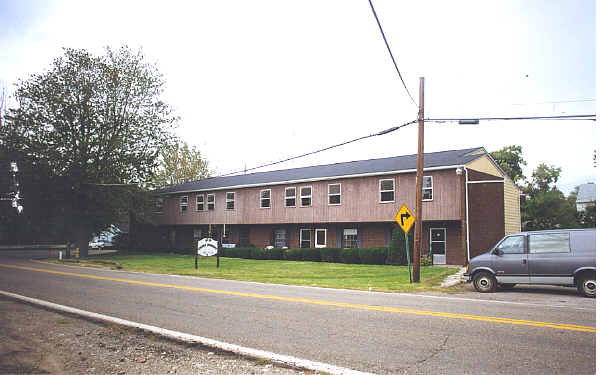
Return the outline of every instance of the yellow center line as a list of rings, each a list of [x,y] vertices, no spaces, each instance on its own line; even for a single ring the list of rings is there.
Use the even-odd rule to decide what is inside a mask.
[[[92,279],[118,282],[131,284],[184,290],[209,293],[256,298],[317,305],[390,312],[402,313],[416,315],[469,320],[518,325],[552,328],[566,330],[585,332],[596,332],[596,328],[592,326],[586,326],[570,324],[533,321],[498,317],[493,317],[430,311],[380,306],[355,304],[340,302],[287,297],[240,292],[193,287],[143,281],[132,280],[94,275],[43,269],[23,266],[0,264],[1,268],[2,267],[69,276]]]

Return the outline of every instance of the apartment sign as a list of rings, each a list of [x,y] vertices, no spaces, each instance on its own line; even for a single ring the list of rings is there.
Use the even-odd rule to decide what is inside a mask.
[[[404,203],[397,213],[395,217],[396,221],[404,231],[407,235],[414,223],[415,219],[412,213]]]
[[[212,256],[216,254],[217,254],[218,248],[218,243],[216,240],[209,238],[204,238],[198,241],[198,249],[197,254],[203,256]]]

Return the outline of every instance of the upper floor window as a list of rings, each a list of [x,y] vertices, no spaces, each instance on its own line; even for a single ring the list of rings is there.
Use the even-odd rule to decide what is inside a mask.
[[[296,187],[289,187],[285,188],[285,207],[295,207],[296,205]]]
[[[380,203],[389,202],[394,202],[395,197],[394,195],[395,187],[395,183],[394,179],[383,179],[379,181],[380,199]]]
[[[338,184],[329,184],[328,187],[328,204],[331,205],[340,205],[341,203],[341,184],[337,183]]]
[[[187,212],[188,206],[188,196],[183,196],[181,197],[180,198],[180,213],[184,213]]]
[[[154,202],[154,212],[160,214],[164,213],[163,212],[164,202],[164,198],[160,197],[158,198],[156,198]]]
[[[209,194],[207,194],[207,209],[210,210],[214,210],[215,208],[215,194],[213,193]]]
[[[272,206],[270,205],[271,199],[271,191],[270,189],[260,190],[260,207],[263,208],[269,208]]]
[[[422,196],[422,200],[426,201],[430,201],[433,200],[433,181],[432,176],[423,176]]]
[[[229,210],[233,210],[235,207],[235,193],[233,192],[227,192],[226,195],[226,209]]]
[[[300,190],[301,206],[305,207],[313,205],[312,204],[312,188],[313,187],[310,186],[306,187],[302,187]]]
[[[205,206],[204,195],[197,195],[196,198],[196,203],[197,205],[196,210],[199,211],[203,211],[205,210]]]

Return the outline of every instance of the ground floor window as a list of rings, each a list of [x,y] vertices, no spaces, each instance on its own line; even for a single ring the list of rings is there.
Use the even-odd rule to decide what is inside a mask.
[[[354,228],[355,229],[344,229],[343,232],[343,247],[346,248],[358,248],[358,229]]]
[[[316,229],[315,232],[315,248],[321,248],[326,247],[326,242],[327,230],[325,229]]]
[[[311,236],[310,229],[300,229],[300,248],[310,248],[311,246]]]
[[[287,246],[287,233],[286,229],[276,229],[274,232],[274,247],[278,248],[282,248]]]

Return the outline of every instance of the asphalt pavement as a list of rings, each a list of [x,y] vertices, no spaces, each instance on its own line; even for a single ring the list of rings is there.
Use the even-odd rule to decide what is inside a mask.
[[[289,286],[83,268],[35,262],[22,257],[0,254],[0,285],[2,290],[94,312],[243,346],[379,374],[396,373],[590,374],[595,372],[595,300],[579,297],[573,288],[516,288],[510,291],[482,295],[468,290],[459,294],[431,294],[423,295],[368,292]]]

